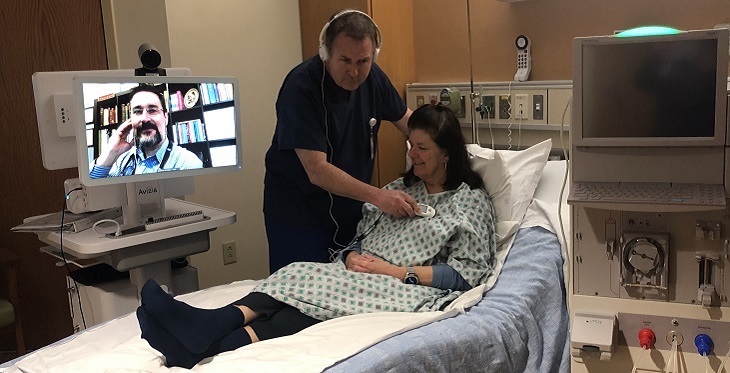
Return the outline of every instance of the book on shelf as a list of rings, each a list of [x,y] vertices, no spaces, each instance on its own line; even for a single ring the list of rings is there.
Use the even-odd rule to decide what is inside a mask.
[[[121,121],[122,123],[129,119],[130,117],[130,104],[128,103],[126,104],[122,104],[122,116]]]
[[[118,123],[118,116],[116,107],[112,107],[108,108],[99,108],[100,121],[102,126],[106,126]]]
[[[203,103],[207,105],[225,101],[229,101],[233,99],[233,85],[229,83],[201,83],[201,90],[203,98]]]
[[[177,103],[177,110],[181,110],[185,108],[183,100],[183,96],[182,92],[178,90],[176,93]]]
[[[107,130],[102,129],[95,132],[97,136],[98,137],[97,142],[99,146],[99,152],[97,156],[105,151],[108,147],[108,141],[109,137],[107,134]]]
[[[179,109],[178,105],[177,92],[169,94],[168,100],[169,110],[171,112],[178,111]]]
[[[114,219],[122,215],[121,207],[107,209],[98,211],[79,214],[72,213],[68,211],[62,212],[58,212],[26,218],[22,224],[21,224],[10,229],[14,232],[43,232],[47,231],[56,232],[71,232],[73,233],[82,231],[92,227],[98,221],[104,219]]]
[[[188,121],[178,122],[173,125],[173,141],[179,144],[207,141],[207,137],[204,124],[198,119],[194,119]]]

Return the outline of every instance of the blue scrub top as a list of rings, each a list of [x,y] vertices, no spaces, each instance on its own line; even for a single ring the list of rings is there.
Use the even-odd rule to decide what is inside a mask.
[[[271,145],[265,157],[266,169],[264,195],[264,211],[268,218],[291,228],[312,229],[335,229],[329,213],[330,198],[327,192],[309,182],[307,175],[294,150],[298,148],[326,152],[328,161],[360,181],[370,184],[375,160],[371,156],[371,138],[377,150],[377,134],[382,120],[397,121],[404,116],[407,108],[405,103],[383,71],[374,63],[367,79],[357,90],[351,92],[338,87],[325,69],[322,61],[316,55],[296,67],[287,75],[280,90],[276,105],[277,115],[277,124]],[[361,216],[362,202],[333,195],[332,214],[340,226],[339,242],[348,242],[354,235],[355,227]],[[369,123],[372,117],[376,119],[376,125],[371,129]],[[323,95],[326,106],[326,110],[323,104]]]

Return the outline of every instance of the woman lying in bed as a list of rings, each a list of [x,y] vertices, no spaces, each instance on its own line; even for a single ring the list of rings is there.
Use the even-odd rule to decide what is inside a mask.
[[[446,107],[427,105],[416,110],[409,119],[409,141],[412,147],[408,152],[413,165],[406,175],[384,187],[405,191],[421,203],[431,206],[437,211],[434,217],[398,218],[381,212],[373,205],[365,204],[356,240],[332,263],[299,262],[291,264],[274,273],[242,299],[219,309],[198,309],[174,299],[151,280],[143,287],[137,315],[144,339],[166,357],[166,365],[190,368],[205,358],[259,341],[293,334],[321,321],[346,315],[375,312],[416,312],[441,310],[459,296],[462,292],[485,282],[492,271],[496,246],[494,230],[494,208],[479,176],[471,170],[461,129],[455,115]]]

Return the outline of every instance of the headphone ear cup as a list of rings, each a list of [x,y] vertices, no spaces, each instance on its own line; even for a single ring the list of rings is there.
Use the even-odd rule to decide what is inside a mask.
[[[319,56],[322,61],[327,61],[329,58],[329,54],[327,48],[325,44],[326,31],[330,25],[331,21],[325,24],[322,29],[319,36],[319,41],[318,52]]]
[[[319,43],[318,52],[319,56],[322,61],[327,61],[330,57],[329,52],[325,43],[326,34],[329,27],[332,22],[336,19],[345,14],[352,13],[360,13],[366,16],[372,22],[376,29],[377,39],[376,46],[373,58],[373,63],[377,60],[382,44],[382,36],[379,28],[372,18],[370,16],[363,12],[355,10],[347,10],[337,14],[328,22],[324,25],[320,33],[319,38]]]
[[[328,52],[326,46],[322,43],[320,43],[318,51],[320,59],[323,61],[327,61],[329,58]]]

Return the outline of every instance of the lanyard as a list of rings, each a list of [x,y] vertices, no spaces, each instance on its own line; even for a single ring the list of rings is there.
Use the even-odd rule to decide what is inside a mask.
[[[130,165],[130,161],[134,160],[134,163],[131,174],[132,175],[136,174],[137,160],[137,155],[135,150],[130,156],[125,163],[124,167],[122,169],[124,174],[126,174],[126,171]],[[164,155],[159,167],[159,169],[164,169],[165,166],[170,156],[173,143],[169,141]]]

